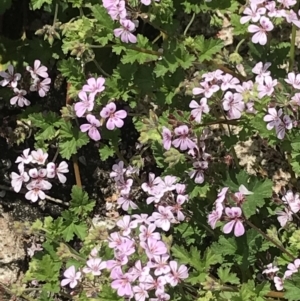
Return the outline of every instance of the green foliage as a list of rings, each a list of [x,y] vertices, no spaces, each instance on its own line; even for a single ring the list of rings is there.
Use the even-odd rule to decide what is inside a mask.
[[[0,14],[2,14],[8,9],[9,9],[12,3],[12,0],[2,0],[0,8]]]
[[[51,4],[52,2],[52,0],[31,0],[31,3],[33,10],[39,9],[45,4]]]
[[[199,52],[199,54],[198,58],[199,62],[203,62],[206,60],[211,60],[213,56],[214,55],[218,53],[223,47],[224,46],[222,41],[210,38],[211,39],[205,39],[205,37],[204,36],[200,36],[195,39],[194,44],[195,49]]]
[[[272,197],[272,188],[273,184],[271,180],[265,179],[267,180],[259,180],[258,178],[250,177],[246,172],[242,170],[239,174],[227,175],[227,179],[224,183],[224,186],[227,186],[234,191],[238,191],[240,185],[243,185],[247,187],[247,189],[253,193],[247,196],[245,201],[242,206],[243,212],[247,219],[248,218],[255,214],[257,208],[262,208],[265,204],[265,199]]]
[[[83,133],[77,128],[73,127],[71,123],[63,120],[61,120],[59,124],[60,128],[59,133],[59,151],[62,158],[69,159],[72,155],[77,153],[78,149],[87,144],[88,144],[89,140],[88,136],[84,133]]]

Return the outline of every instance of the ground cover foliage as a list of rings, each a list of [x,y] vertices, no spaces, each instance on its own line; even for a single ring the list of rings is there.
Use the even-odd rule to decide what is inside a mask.
[[[29,263],[20,284],[0,283],[5,292],[22,300],[150,300],[155,301],[172,300],[225,301],[300,300],[299,211],[300,136],[299,131],[300,82],[297,32],[300,27],[299,0],[204,1],[182,0],[40,0],[22,1],[22,16],[12,25],[10,19],[17,14],[15,1],[5,0],[0,7],[2,17],[1,38],[1,136],[7,147],[18,152],[10,154],[13,166],[4,166],[9,175],[1,183],[1,193],[19,194],[25,202],[40,206],[45,202],[56,202],[63,208],[58,216],[45,216],[26,226],[27,235],[32,239],[31,247],[27,248]],[[282,164],[287,166],[288,183],[274,189],[273,174],[260,167],[250,172],[241,166],[235,146],[254,137],[278,153]],[[87,187],[101,184],[92,183],[84,166],[90,162],[109,166],[110,185],[115,191],[115,203],[105,204],[107,215],[94,209],[105,200],[90,195]],[[115,205],[118,211],[109,215]]]

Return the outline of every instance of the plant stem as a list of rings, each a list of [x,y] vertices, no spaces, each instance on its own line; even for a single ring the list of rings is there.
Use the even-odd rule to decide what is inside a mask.
[[[45,199],[46,199],[53,202],[67,206],[69,206],[69,203],[67,202],[63,202],[62,200],[51,197],[47,195],[45,195]],[[0,185],[0,190],[2,190],[14,192],[14,189],[11,187],[6,186],[4,185]],[[26,194],[26,192],[21,190],[19,193]]]
[[[187,25],[184,31],[183,35],[186,36],[187,32],[192,24],[195,18],[195,14],[196,15],[194,12],[190,20],[190,21]]]
[[[53,25],[52,26],[54,27],[56,23],[57,19],[59,5],[57,3],[55,6],[55,11],[53,21]]]
[[[292,25],[291,43],[289,59],[289,71],[291,72],[293,70],[295,57],[295,44],[296,34],[297,28],[295,24]],[[294,7],[294,12],[295,10],[296,14],[299,9],[300,0],[298,0],[295,6]]]
[[[107,77],[110,77],[110,75],[102,69],[102,68],[98,62],[94,59],[93,61],[96,66],[103,75]]]
[[[250,220],[245,219],[245,222],[252,228],[259,232],[264,238],[272,243],[279,249],[284,253],[290,257],[291,259],[295,260],[296,258],[288,251],[282,246],[277,243],[274,239],[270,237],[257,227],[249,221]]]

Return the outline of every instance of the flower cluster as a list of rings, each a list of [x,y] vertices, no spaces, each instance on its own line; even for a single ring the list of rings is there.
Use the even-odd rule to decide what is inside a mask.
[[[229,188],[227,187],[222,188],[218,195],[216,200],[214,203],[215,208],[208,216],[208,224],[215,230],[217,222],[222,220],[227,222],[223,227],[223,232],[226,234],[231,233],[233,230],[236,237],[242,236],[246,232],[243,223],[243,216],[241,206],[246,200],[246,196],[253,194],[244,185],[240,185],[239,191],[232,194],[228,195]]]
[[[83,132],[87,132],[90,138],[95,141],[98,141],[102,138],[98,129],[101,125],[101,122],[95,116],[91,114],[87,114],[87,112],[91,112],[94,108],[95,102],[95,97],[97,94],[102,92],[105,88],[104,84],[106,80],[102,77],[98,78],[90,78],[87,80],[87,84],[83,86],[82,91],[79,92],[78,96],[80,100],[79,102],[75,103],[74,107],[75,111],[77,117],[82,117],[86,114],[87,123],[80,126],[80,130]],[[106,125],[107,129],[112,130],[117,127],[117,128],[121,128],[124,124],[123,118],[126,118],[127,114],[125,110],[121,110],[117,111],[115,103],[110,102],[101,110],[100,115],[103,119],[107,119]]]
[[[285,19],[289,23],[293,24],[300,28],[300,18],[299,20],[300,11],[298,11],[298,16],[297,14],[292,8],[298,2],[295,0],[279,0],[275,1],[255,0],[249,0],[249,6],[245,8],[244,12],[243,12],[245,16],[241,17],[240,22],[242,25],[248,22],[257,23],[248,25],[248,31],[255,34],[252,37],[252,42],[256,44],[265,45],[267,42],[267,34],[274,29],[274,22],[276,18]]]
[[[10,99],[10,105],[17,105],[20,107],[29,106],[30,102],[25,96],[28,92],[24,89],[18,87],[19,81],[21,81],[21,73],[15,73],[13,65],[9,65],[6,73],[5,71],[0,71],[0,76],[4,79],[0,81],[0,85],[3,87],[7,86],[11,88],[15,95],[15,96]],[[29,91],[37,91],[40,97],[45,97],[49,90],[51,81],[47,72],[47,67],[43,66],[39,60],[35,60],[34,67],[27,66],[26,69],[30,74],[31,78],[31,82],[30,84]]]
[[[120,22],[121,27],[114,29],[114,36],[120,38],[122,42],[127,43],[137,43],[137,39],[135,35],[132,34],[138,26],[139,22],[137,19],[133,20],[130,19],[132,15],[130,11],[132,9],[127,10],[126,5],[129,3],[124,0],[102,0],[103,5],[106,9],[112,20]],[[141,0],[141,3],[146,6],[150,5],[152,1],[150,0]],[[156,0],[154,1],[160,1]]]
[[[293,263],[289,263],[287,267],[287,269],[284,273],[282,277],[278,277],[277,273],[279,270],[279,268],[271,263],[267,265],[267,268],[261,273],[266,274],[267,278],[274,281],[275,286],[278,291],[282,291],[284,288],[284,280],[290,278],[291,276],[299,271],[300,263],[300,259],[295,259]]]
[[[56,176],[61,183],[66,183],[66,178],[64,174],[69,172],[67,163],[63,160],[58,166],[52,162],[46,163],[49,154],[43,152],[41,149],[30,151],[30,148],[24,150],[22,155],[18,157],[15,162],[18,163],[19,174],[15,172],[11,172],[11,185],[15,192],[19,193],[23,185],[25,186],[28,191],[25,195],[25,199],[33,201],[31,202],[36,202],[40,199],[44,200],[46,196],[44,191],[52,189],[52,185],[49,181],[49,179],[54,179]]]
[[[161,234],[158,230],[168,231],[172,223],[178,223],[185,219],[182,206],[189,198],[185,193],[186,185],[178,183],[176,177],[168,176],[161,178],[149,173],[149,181],[141,185],[142,190],[150,195],[146,200],[147,204],[155,203],[157,210],[150,215],[142,214],[125,215],[117,221],[118,231],[111,233],[108,239],[108,247],[114,250],[114,259],[104,261],[98,257],[98,251],[95,247],[91,252],[90,257],[82,271],[76,271],[74,266],[69,267],[64,273],[65,278],[61,283],[62,287],[69,284],[73,289],[82,278],[82,272],[85,274],[89,273],[99,277],[104,269],[110,271],[111,287],[116,290],[119,297],[134,298],[138,301],[143,301],[152,296],[152,300],[169,300],[170,296],[165,292],[169,284],[172,288],[188,277],[188,270],[186,266],[182,265],[171,259],[166,245],[162,240]],[[139,208],[133,201],[133,195],[131,191],[133,183],[132,177],[139,171],[130,166],[126,168],[121,160],[118,164],[113,165],[110,175],[115,181],[121,197],[117,200],[119,206],[126,210]]]
[[[287,130],[291,130],[294,124],[290,115],[284,113],[284,106],[278,109],[274,107],[275,94],[278,83],[277,79],[272,79],[271,72],[267,69],[272,65],[269,62],[265,63],[259,62],[253,67],[252,71],[255,76],[255,81],[250,80],[241,84],[238,79],[229,74],[225,74],[220,70],[203,74],[202,76],[203,80],[200,83],[200,87],[193,88],[193,94],[203,96],[198,104],[194,99],[190,102],[190,108],[192,108],[191,115],[195,122],[201,123],[202,115],[208,113],[210,110],[208,99],[213,97],[218,100],[221,99],[221,107],[227,114],[227,119],[239,119],[244,111],[249,114],[253,114],[257,112],[254,106],[256,101],[265,97],[270,97],[270,107],[267,109],[268,113],[264,117],[264,121],[268,122],[267,127],[268,131],[274,128],[278,139],[284,139]],[[293,92],[300,89],[300,74],[296,74],[292,71],[284,81],[290,86],[291,93],[286,97],[290,97],[289,105],[296,111],[296,107],[300,107],[300,93]],[[221,98],[218,93],[218,91],[222,91]],[[185,130],[185,137],[188,135]],[[215,104],[214,100],[212,103]]]
[[[188,200],[188,196],[185,192],[186,186],[183,184],[177,183],[177,178],[169,175],[163,178],[159,177],[155,177],[155,173],[149,173],[149,180],[141,185],[142,190],[150,196],[145,200],[148,205],[153,202],[158,212],[153,212],[151,219],[156,227],[163,229],[164,231],[168,231],[172,223],[179,223],[185,219],[182,206]],[[121,161],[112,167],[113,171],[110,173],[110,177],[114,179],[120,194],[120,196],[117,201],[119,207],[126,211],[130,209],[137,209],[138,207],[134,202],[135,194],[132,192],[133,180],[132,176],[137,174],[138,170],[130,166],[124,169],[124,162]]]
[[[167,285],[174,287],[180,282],[188,277],[188,270],[186,266],[180,265],[175,261],[170,259],[166,245],[161,239],[161,234],[156,231],[156,226],[153,222],[151,217],[146,214],[140,215],[133,215],[133,219],[128,215],[122,217],[117,223],[120,231],[111,233],[108,239],[108,246],[114,250],[114,258],[110,260],[104,261],[98,257],[98,251],[95,247],[91,252],[90,257],[82,271],[76,271],[74,266],[69,267],[64,273],[65,278],[61,282],[62,287],[68,285],[73,288],[82,280],[83,274],[91,274],[95,276],[100,276],[103,270],[109,271],[111,286],[120,297],[133,298],[138,301],[143,301],[152,296],[156,296],[157,300],[167,300],[171,297],[166,293]],[[140,253],[139,249],[143,250],[144,256]],[[137,259],[137,253],[139,254]]]
[[[113,30],[115,37],[120,37],[121,41],[125,43],[135,43],[138,41],[137,40],[136,36],[131,33],[135,31],[135,30],[138,25],[138,21],[134,22],[129,19],[128,20],[129,15],[126,9],[126,4],[125,0],[102,0],[103,4],[111,18],[116,21],[119,21],[121,27]],[[144,4],[149,2],[148,6],[152,2],[147,0],[142,0],[143,5]]]

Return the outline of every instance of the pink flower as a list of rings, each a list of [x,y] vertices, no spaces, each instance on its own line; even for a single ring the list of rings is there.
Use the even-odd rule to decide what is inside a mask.
[[[136,43],[137,41],[137,40],[136,36],[131,33],[131,32],[135,30],[135,24],[130,20],[126,19],[122,19],[121,21],[120,19],[121,28],[114,29],[114,34],[116,37],[120,37],[122,42],[127,43],[131,42],[132,43]]]
[[[272,80],[271,76],[266,76],[264,79],[264,84],[263,82],[259,83],[257,90],[259,91],[258,96],[260,98],[262,98],[267,95],[270,96],[272,95],[274,91],[274,87],[277,85],[277,81],[276,79]]]
[[[129,194],[133,183],[133,179],[126,179],[122,178],[117,181],[116,182],[117,189],[120,191],[121,195],[127,195]]]
[[[151,223],[148,227],[141,225],[139,229],[140,231],[139,237],[140,241],[145,241],[149,238],[155,239],[156,240],[160,240],[161,238],[160,233],[156,232],[155,233],[156,227],[156,225],[152,224]]]
[[[30,101],[24,97],[27,93],[25,90],[19,90],[18,88],[14,88],[14,90],[13,90],[16,95],[10,99],[10,103],[11,105],[15,105],[17,103],[19,107],[28,106],[30,105]]]
[[[133,289],[134,294],[135,298],[136,301],[145,301],[149,296],[144,284],[140,283],[142,284],[137,285],[139,286],[134,286]]]
[[[132,288],[131,284],[132,278],[129,273],[122,274],[124,273],[120,270],[118,270],[118,273],[114,273],[112,276],[113,280],[114,279],[111,284],[111,287],[116,290],[117,290],[117,294],[122,297],[124,296],[128,298],[132,298],[133,294]]]
[[[258,22],[261,17],[261,15],[265,14],[266,10],[264,7],[257,8],[257,5],[253,3],[251,3],[250,6],[250,8],[248,7],[247,6],[243,12],[243,13],[248,16],[245,16],[240,19],[240,23],[243,24],[244,24],[250,21],[250,20],[255,23],[256,22]]]
[[[237,85],[240,81],[236,78],[234,77],[230,74],[225,74],[222,79],[221,89],[222,91],[226,91],[228,89],[235,89]]]
[[[33,168],[28,171],[29,175],[33,180],[26,186],[28,190],[34,189],[37,185],[39,189],[46,190],[47,190],[51,189],[52,185],[52,184],[44,179],[47,175],[47,170],[45,169],[41,169],[37,170],[36,168]]]
[[[86,117],[86,118],[89,123],[90,124],[83,124],[80,126],[80,130],[83,132],[87,132],[88,130],[88,134],[91,139],[95,141],[99,141],[101,138],[100,134],[97,128],[98,127],[100,127],[100,122],[94,115],[88,114]]]
[[[297,77],[294,72],[290,72],[292,73],[288,73],[288,79],[285,79],[285,83],[286,82],[291,85],[296,89],[300,89],[300,74],[297,74]]]
[[[143,183],[141,186],[142,190],[149,193],[150,194],[154,194],[159,193],[162,189],[164,184],[162,179],[159,177],[155,177],[155,174],[150,172],[149,175],[149,179],[147,183]]]
[[[300,20],[298,18],[297,13],[292,10],[289,11],[285,10],[283,11],[285,12],[281,15],[286,18],[287,23],[291,23],[298,27],[299,29],[300,27]]]
[[[48,78],[49,76],[47,72],[47,67],[41,65],[41,61],[39,60],[35,60],[34,63],[34,68],[32,68],[29,66],[26,67],[26,69],[29,73],[30,72],[32,78],[34,79],[38,79],[38,75],[39,76],[43,78]]]
[[[149,275],[150,269],[148,266],[144,266],[143,268],[141,261],[139,260],[135,262],[135,264],[128,272],[131,276],[132,277],[132,281],[134,281],[139,278],[139,282],[142,278],[143,277]]]
[[[0,80],[0,85],[3,87],[8,85],[9,83],[12,88],[16,88],[19,80],[21,79],[21,74],[17,73],[14,73],[14,68],[12,65],[8,65],[8,69],[7,70],[8,72],[1,71],[0,74],[1,77],[4,78],[1,82]]]
[[[245,108],[245,104],[241,95],[242,94],[236,93],[233,94],[233,93],[229,91],[224,95],[223,104],[223,109],[226,111],[228,111],[228,117],[231,119],[238,119],[241,117],[241,113],[243,112]]]
[[[223,71],[219,69],[216,70],[212,72],[205,73],[202,75],[202,79],[203,77],[207,83],[208,82],[215,80],[222,80],[223,76]]]
[[[218,197],[215,202],[216,203],[223,203],[224,199],[225,200],[227,192],[228,192],[229,188],[230,187],[224,187],[224,189],[223,187],[219,193],[218,193],[217,197]]]
[[[287,9],[295,5],[297,2],[296,0],[277,0],[277,2],[282,4],[284,8],[288,8]]]
[[[293,262],[295,263],[289,263],[287,267],[289,269],[285,272],[284,277],[284,278],[288,278],[292,276],[292,274],[297,273],[300,266],[300,259],[297,259]]]
[[[170,230],[171,222],[174,222],[174,216],[170,209],[167,207],[162,206],[158,206],[158,212],[153,212],[152,215],[155,225],[165,231],[169,231]]]
[[[189,135],[189,130],[187,126],[186,125],[182,125],[176,128],[175,128],[174,132],[176,136],[179,136],[179,138],[174,139],[172,143],[174,147],[179,148],[180,148],[180,150],[184,151],[188,149],[192,149],[196,147],[196,144],[188,137]]]
[[[104,1],[104,2],[106,6],[108,14],[110,15],[113,20],[117,20],[121,19],[121,20],[126,18],[127,12],[125,6],[125,1],[121,0],[117,1],[106,1],[108,0]]]
[[[98,94],[96,93],[101,93],[106,88],[104,87],[105,79],[102,77],[100,77],[96,79],[94,78],[89,78],[87,81],[87,85],[84,85],[82,89],[82,91],[90,93],[94,95]]]
[[[147,215],[149,214],[145,214],[137,215],[139,214],[135,214],[131,216],[133,217],[131,218],[135,218],[134,219],[137,224],[144,224],[148,225],[150,224],[150,220],[148,219],[152,218]]]
[[[115,103],[111,102],[108,104],[101,110],[100,115],[103,118],[108,118],[106,125],[107,129],[112,130],[116,127],[119,128],[120,128],[124,125],[124,121],[122,119],[126,118],[127,114],[125,110],[122,110],[116,111],[116,107]]]
[[[32,160],[31,161],[32,163],[36,163],[40,165],[44,165],[46,160],[47,160],[48,156],[48,154],[43,152],[43,150],[41,149],[39,149],[36,151],[33,150],[31,153]]]
[[[283,285],[284,279],[281,278],[277,276],[275,276],[273,280],[274,280],[274,282],[275,286],[278,291],[282,291],[283,289]]]
[[[146,254],[150,260],[153,256],[157,256],[167,254],[167,249],[165,245],[162,241],[158,241],[158,240],[152,238],[148,238],[146,242],[140,242],[140,246],[146,251]]]
[[[51,78],[46,78],[41,81],[42,80],[38,79],[39,78],[35,79],[33,83],[30,87],[30,91],[37,91],[40,97],[45,97],[47,93],[50,89]]]
[[[18,174],[14,172],[11,173],[11,185],[14,190],[14,191],[18,193],[21,189],[24,182],[28,182],[29,181],[29,177],[27,173],[27,172],[24,171],[24,165],[19,165],[19,173],[21,174]]]
[[[267,129],[270,130],[274,128],[274,127],[278,127],[281,122],[281,120],[280,118],[282,115],[283,114],[282,109],[279,109],[278,113],[277,110],[274,108],[268,108],[268,113],[270,113],[266,115],[263,120],[266,122],[270,122],[267,125]]]
[[[272,63],[268,62],[263,65],[263,64],[264,63],[260,62],[256,64],[252,70],[253,73],[258,75],[256,77],[256,82],[262,82],[263,80],[266,76],[270,76],[271,72],[266,70],[272,65],[270,64]]]
[[[23,151],[23,155],[17,157],[17,158],[15,162],[15,163],[19,163],[18,167],[20,168],[21,166],[22,165],[31,163],[32,159],[33,159],[31,155],[29,154],[30,150],[30,148],[28,148]]]
[[[169,265],[168,264],[169,255],[165,254],[165,255],[158,256],[154,256],[152,259],[152,261],[149,261],[147,265],[151,268],[155,268],[154,274],[155,276],[159,276],[164,274],[168,274],[169,273],[171,269]]]
[[[195,183],[200,184],[202,184],[204,181],[204,170],[208,168],[208,162],[206,161],[197,161],[193,163],[193,170],[188,173],[188,176],[189,174],[190,178],[194,178]]]
[[[279,18],[283,16],[283,15],[282,11],[284,10],[277,9],[276,5],[277,5],[275,1],[269,1],[269,2],[265,4],[265,7],[268,11],[268,16],[272,18],[275,17]]]
[[[200,101],[200,104],[199,104],[194,100],[193,99],[189,105],[189,107],[193,109],[191,112],[192,117],[194,118],[197,123],[201,123],[202,115],[202,113],[207,113],[209,112],[209,108],[207,104],[207,100],[206,98],[202,98]]]
[[[237,207],[231,207],[233,208],[226,207],[225,210],[225,212],[227,216],[230,220],[229,222],[225,224],[223,228],[223,232],[226,234],[230,233],[233,229],[234,227],[234,235],[237,237],[241,236],[245,233],[245,229],[241,220],[242,213],[241,208]]]
[[[178,263],[175,261],[170,261],[169,266],[170,264],[171,272],[171,273],[165,276],[168,283],[173,287],[175,286],[184,279],[188,278],[188,270],[186,266],[184,265],[180,265],[178,268]]]
[[[171,147],[172,140],[172,136],[171,132],[168,128],[164,127],[163,128],[162,136],[163,138],[163,145],[164,149],[169,150]]]
[[[26,187],[29,191],[25,194],[25,198],[28,200],[32,200],[30,201],[35,202],[39,199],[45,199],[46,196],[42,189],[43,189],[42,185],[38,183],[32,184],[33,183],[29,183],[32,185],[26,185]]]
[[[121,161],[117,164],[114,164],[112,168],[113,171],[110,173],[110,177],[115,179],[115,181],[117,181],[124,177],[123,176],[126,170],[124,167],[124,163],[125,162]]]
[[[135,229],[137,226],[137,225],[136,221],[131,221],[131,217],[128,215],[126,215],[122,217],[116,224],[121,230],[122,231],[122,235],[127,236],[130,234],[131,230],[131,229]]]
[[[208,224],[210,225],[212,229],[215,229],[216,225],[217,222],[220,221],[222,214],[222,210],[213,210],[208,216]]]
[[[194,95],[205,94],[203,95],[207,98],[210,98],[213,94],[219,90],[221,88],[217,85],[213,84],[212,85],[205,81],[206,82],[200,82],[200,85],[203,87],[197,88],[197,87],[192,90],[193,95]]]
[[[130,198],[130,196],[126,194],[123,195],[117,199],[117,202],[120,207],[123,207],[121,208],[125,211],[127,211],[130,209],[128,208],[133,209],[137,209],[138,207]]]
[[[57,176],[60,182],[64,184],[66,181],[67,180],[65,175],[63,174],[69,172],[68,168],[68,164],[64,161],[62,161],[57,167],[56,164],[52,162],[49,162],[47,165],[47,177],[49,178],[53,178],[56,176]]]
[[[93,94],[87,95],[87,93],[83,91],[81,91],[80,93],[79,91],[78,97],[82,100],[79,102],[75,103],[74,107],[76,114],[77,117],[82,117],[86,112],[87,111],[92,111],[94,107],[94,96]]]
[[[105,269],[106,267],[106,262],[101,260],[100,258],[91,258],[93,259],[89,259],[86,263],[87,267],[84,267],[83,270],[84,273],[91,273],[95,276],[97,276],[101,275],[101,270]]]
[[[63,275],[64,275],[65,279],[64,278],[61,282],[61,286],[65,286],[69,284],[70,288],[74,288],[78,283],[78,279],[79,281],[81,277],[81,272],[76,272],[74,264],[73,266],[71,266],[66,270],[65,271]]]
[[[261,45],[265,45],[267,42],[267,36],[266,32],[273,30],[274,26],[272,22],[271,22],[269,18],[263,16],[263,17],[260,18],[260,27],[256,25],[249,25],[248,30],[249,32],[254,33],[255,33],[252,38],[252,42],[256,44],[258,43]]]
[[[283,120],[283,121],[278,124],[275,128],[276,133],[277,137],[277,138],[282,139],[284,138],[286,129],[292,129],[293,127],[293,123],[291,119],[288,115],[284,115]]]

